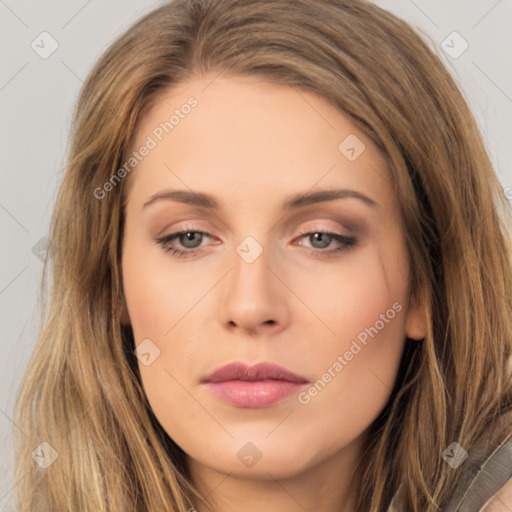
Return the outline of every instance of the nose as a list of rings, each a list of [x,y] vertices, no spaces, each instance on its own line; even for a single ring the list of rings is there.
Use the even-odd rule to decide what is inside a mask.
[[[221,321],[227,329],[233,331],[238,329],[248,334],[254,335],[259,333],[267,335],[276,334],[285,329],[289,321],[289,313],[287,301],[287,295],[291,293],[283,283],[284,279],[278,265],[271,263],[268,252],[264,250],[254,261],[250,262],[236,253],[234,259],[234,266],[227,277],[222,291],[221,308]]]

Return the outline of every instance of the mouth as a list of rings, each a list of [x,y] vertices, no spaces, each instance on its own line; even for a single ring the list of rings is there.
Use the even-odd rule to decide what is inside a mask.
[[[247,408],[257,408],[268,407],[281,401],[293,394],[299,392],[302,387],[309,382],[306,378],[298,375],[281,366],[268,362],[258,363],[252,367],[240,362],[235,362],[222,367],[203,379],[202,383],[207,385],[214,395],[222,401],[236,407]]]

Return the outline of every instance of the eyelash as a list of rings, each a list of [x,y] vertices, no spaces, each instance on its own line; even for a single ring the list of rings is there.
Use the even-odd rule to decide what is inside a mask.
[[[335,241],[342,244],[340,248],[328,250],[316,249],[309,252],[313,255],[319,255],[329,257],[335,256],[340,253],[351,249],[356,245],[357,241],[354,237],[349,237],[333,232],[318,230],[316,231],[308,231],[300,233],[299,237],[303,238],[308,235],[312,235],[320,233],[328,235]],[[164,251],[170,253],[176,257],[189,257],[200,251],[199,249],[182,250],[167,246],[167,244],[180,236],[189,233],[199,233],[203,235],[208,235],[208,233],[188,227],[164,236],[155,238],[155,242],[161,245]]]

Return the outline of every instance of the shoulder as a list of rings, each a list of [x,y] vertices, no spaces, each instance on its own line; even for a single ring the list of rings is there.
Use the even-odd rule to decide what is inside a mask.
[[[512,478],[510,478],[500,490],[495,494],[491,498],[484,506],[481,510],[481,512],[512,512]]]
[[[461,503],[462,507],[481,512],[512,512],[512,435],[508,426],[508,437],[502,438],[496,445],[495,441],[484,445],[486,449],[482,452],[486,455],[475,462],[478,470],[473,475],[473,479]]]
[[[446,512],[470,511],[487,512],[512,512],[512,410],[497,418],[475,444],[468,449],[469,455],[464,463],[460,465],[462,472],[460,479],[454,490]]]

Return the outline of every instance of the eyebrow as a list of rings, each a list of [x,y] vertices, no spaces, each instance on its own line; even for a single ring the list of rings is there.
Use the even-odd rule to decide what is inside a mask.
[[[370,207],[375,208],[379,206],[376,201],[358,191],[346,189],[335,189],[331,190],[323,190],[296,194],[288,198],[282,205],[283,210],[288,211],[298,209],[313,204],[341,199],[350,198],[358,199]],[[213,196],[205,193],[182,190],[164,190],[150,196],[143,206],[145,208],[154,203],[161,200],[172,200],[194,206],[216,210],[220,209],[220,205]]]

